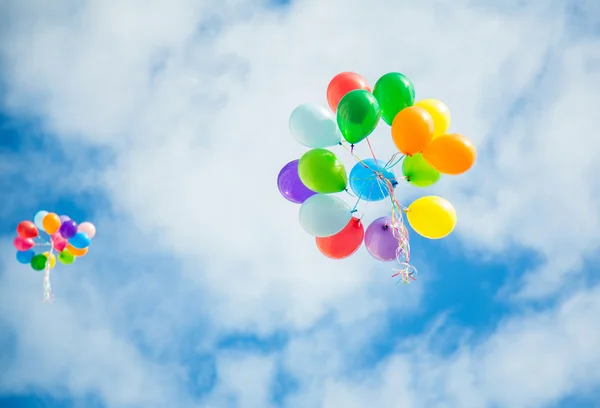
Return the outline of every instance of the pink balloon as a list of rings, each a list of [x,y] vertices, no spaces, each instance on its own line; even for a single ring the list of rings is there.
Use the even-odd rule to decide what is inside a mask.
[[[18,236],[14,239],[13,243],[15,248],[19,251],[26,251],[34,247],[35,243],[34,242],[31,238],[23,238]]]
[[[62,236],[60,232],[55,232],[57,233],[52,234],[51,239],[52,244],[55,249],[60,252],[61,251],[65,249],[68,243],[68,241],[63,237]]]
[[[80,224],[79,223],[78,230],[80,232],[82,232],[87,234],[90,239],[94,238],[94,237],[96,233],[96,229],[94,225],[92,223],[88,222],[84,222]]]

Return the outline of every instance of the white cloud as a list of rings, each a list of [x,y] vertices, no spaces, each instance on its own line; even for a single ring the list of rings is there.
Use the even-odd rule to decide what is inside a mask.
[[[429,342],[422,337],[398,342],[398,350],[373,371],[362,372],[349,379],[322,377],[324,385],[321,395],[324,407],[364,407],[369,406],[392,407],[485,407],[490,406],[513,407],[542,407],[574,393],[582,395],[600,383],[597,367],[600,361],[600,350],[597,346],[600,336],[600,329],[595,322],[600,309],[600,291],[598,287],[572,296],[553,308],[535,313],[525,313],[507,320],[500,324],[489,337],[482,340],[464,342],[450,357],[432,351],[438,342],[445,343],[444,332],[436,333]],[[299,395],[297,406],[308,406],[305,398],[312,397]]]
[[[6,14],[12,16],[0,41],[3,71],[8,81],[6,102],[15,112],[40,117],[48,130],[59,136],[68,152],[73,139],[113,148],[117,162],[93,175],[106,189],[116,210],[132,217],[131,233],[138,233],[149,251],[159,248],[182,264],[155,273],[172,274],[171,298],[158,306],[170,330],[187,326],[196,314],[209,313],[211,330],[249,329],[263,334],[281,328],[302,332],[332,314],[346,335],[366,341],[359,325],[371,319],[375,328],[388,308],[415,308],[423,292],[420,285],[395,290],[388,277],[389,266],[370,261],[363,250],[349,261],[334,262],[324,259],[298,224],[297,207],[278,197],[275,181],[279,168],[305,151],[288,135],[287,120],[294,107],[305,102],[325,102],[326,82],[339,71],[355,70],[373,82],[383,73],[399,69],[414,80],[419,98],[438,97],[453,110],[453,129],[475,140],[480,154],[475,169],[460,178],[447,178],[427,191],[442,194],[456,205],[459,215],[458,235],[465,246],[495,257],[515,245],[537,251],[547,258],[543,268],[524,277],[521,295],[538,296],[554,293],[569,273],[579,270],[584,257],[597,249],[599,240],[597,161],[600,146],[592,138],[600,119],[592,110],[598,103],[598,41],[571,42],[560,2],[505,2],[501,5],[465,1],[448,4],[383,1],[367,6],[360,1],[295,2],[288,11],[269,12],[258,8],[262,2],[157,1],[147,3],[100,0],[82,4],[68,2],[8,1]],[[514,333],[503,327],[486,346],[467,348],[450,361],[426,354],[394,357],[380,373],[384,386],[356,386],[337,381],[319,384],[328,402],[372,401],[395,402],[400,392],[417,405],[425,399],[435,405],[439,398],[472,398],[462,406],[509,398],[497,388],[520,360],[494,341],[511,336],[529,351],[533,334],[521,327]],[[71,336],[83,343],[103,327],[93,364],[128,365],[129,371],[106,380],[87,373],[85,355],[75,355],[45,374],[26,370],[5,387],[35,383],[50,386],[64,369],[72,376],[71,392],[96,387],[106,391],[120,385],[101,381],[120,381],[122,391],[103,394],[116,407],[132,400],[131,388],[155,387],[147,396],[156,402],[173,395],[177,370],[162,375],[111,327],[120,309],[150,286],[154,294],[167,279],[162,275],[157,283],[145,282],[137,292],[132,284],[116,292],[106,316],[96,317],[88,328],[77,306],[82,296],[58,308]],[[537,383],[514,384],[513,403],[536,403],[574,390],[585,381],[580,375],[596,352],[580,347],[581,356],[547,369],[554,389],[539,389]],[[305,380],[317,369],[322,379],[341,369],[333,334],[318,329],[315,336],[290,346],[294,369]],[[247,360],[238,367],[225,358],[219,365],[223,381],[218,398],[237,393],[244,403],[266,401],[264,391],[242,383],[248,378],[264,386],[272,372],[270,359]],[[16,317],[10,320],[27,346],[40,353],[24,320],[31,313],[23,278],[10,278],[8,286],[21,288]],[[170,347],[169,331],[136,310],[134,323],[160,350]],[[389,156],[393,149],[383,123],[372,139],[377,152]],[[560,327],[549,323],[540,328],[567,341],[578,335],[558,333]],[[125,246],[128,241],[113,231],[123,227],[105,224],[106,233]],[[421,372],[416,395],[404,373]],[[366,222],[382,213],[383,206],[369,206]],[[405,205],[422,191],[400,190]],[[218,28],[212,38],[201,37],[207,26]],[[487,364],[486,355],[505,361],[505,365]],[[427,272],[424,253],[414,261]],[[309,392],[305,397],[320,402],[320,395]],[[66,347],[56,335],[54,347]],[[30,368],[28,356],[17,356]],[[560,321],[569,327],[571,315]],[[43,320],[36,310],[32,321]],[[541,84],[531,88],[542,72]],[[244,377],[242,370],[259,373]],[[88,305],[100,308],[100,299]],[[320,352],[307,356],[302,350]]]
[[[242,408],[263,407],[267,408],[273,406],[270,394],[270,385],[274,379],[274,361],[272,357],[250,356],[234,353],[232,354],[226,354],[218,361],[218,369],[220,373],[220,380],[219,385],[214,391],[206,403],[210,406],[234,406]]]

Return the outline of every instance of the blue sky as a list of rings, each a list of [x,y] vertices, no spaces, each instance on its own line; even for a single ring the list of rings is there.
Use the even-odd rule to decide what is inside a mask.
[[[595,2],[530,4],[459,1],[443,14],[436,3],[384,2],[368,8],[360,1],[262,3],[250,1],[163,0],[139,12],[137,1],[97,0],[74,10],[68,1],[50,4],[17,0],[7,2],[11,17],[0,34],[0,184],[2,211],[0,286],[0,368],[0,406],[13,407],[558,407],[595,407],[599,399],[600,289],[597,278],[600,225],[597,153],[600,145],[593,136],[600,123],[593,109],[600,101],[600,43]],[[406,73],[416,84],[417,98],[436,97],[448,103],[453,115],[452,129],[470,137],[478,147],[478,162],[471,172],[423,190],[399,186],[397,196],[404,205],[429,192],[447,197],[457,208],[459,224],[453,235],[442,241],[429,241],[411,233],[412,260],[419,270],[416,283],[394,287],[389,265],[376,262],[362,249],[350,259],[336,263],[323,258],[297,222],[298,207],[280,198],[274,181],[281,166],[304,152],[289,134],[286,121],[294,107],[305,102],[325,103],[325,88],[332,75],[345,70],[360,72],[372,85],[380,75],[393,70]],[[16,263],[11,242],[18,222],[32,218],[40,208],[96,223],[99,232],[86,257],[69,266],[59,265],[53,273],[54,305],[41,304],[42,276]],[[391,156],[394,150],[383,122],[372,138],[378,156]],[[384,205],[358,208],[368,221],[384,214]],[[408,38],[394,29],[399,17],[416,36]]]

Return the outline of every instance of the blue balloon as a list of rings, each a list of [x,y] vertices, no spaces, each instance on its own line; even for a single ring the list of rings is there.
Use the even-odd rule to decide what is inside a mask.
[[[86,233],[82,232],[77,232],[73,237],[69,239],[69,242],[74,248],[81,249],[87,248],[90,244],[91,240],[89,236]]]
[[[379,201],[389,196],[389,186],[387,182],[380,177],[382,177],[388,180],[395,189],[397,185],[396,177],[392,170],[384,169],[386,163],[380,160],[366,159],[361,163],[357,163],[350,172],[349,179],[350,188],[355,195],[366,201]]]
[[[34,250],[30,249],[31,250],[23,251],[17,251],[16,256],[17,261],[22,264],[30,264],[35,254]]]

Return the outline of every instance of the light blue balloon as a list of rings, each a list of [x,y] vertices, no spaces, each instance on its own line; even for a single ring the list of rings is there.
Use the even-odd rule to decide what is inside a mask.
[[[31,250],[23,251],[17,251],[16,256],[17,261],[22,264],[30,264],[35,254],[34,250],[30,249]]]
[[[90,244],[91,240],[87,234],[83,232],[77,232],[73,237],[69,239],[69,242],[74,248],[81,249],[87,248]]]
[[[389,186],[387,182],[379,177],[382,176],[390,182],[394,188],[398,185],[394,171],[384,169],[386,163],[380,160],[366,159],[361,163],[357,163],[350,172],[349,179],[350,188],[356,196],[366,201],[379,201],[389,196]],[[368,168],[364,166],[365,164]]]
[[[310,148],[324,148],[334,146],[339,144],[342,138],[341,132],[339,130],[336,117],[329,109],[319,105],[307,104],[303,104],[294,109],[289,118],[289,128],[292,135],[300,144]]]
[[[49,214],[48,211],[42,210],[38,212],[37,212],[34,218],[34,223],[37,227],[43,231],[44,231],[43,224],[43,220],[45,216]]]
[[[326,237],[334,235],[344,229],[351,219],[352,215],[349,205],[341,199],[335,196],[324,194],[317,194],[310,197],[301,205],[299,213],[299,221],[304,230],[315,237]]]

